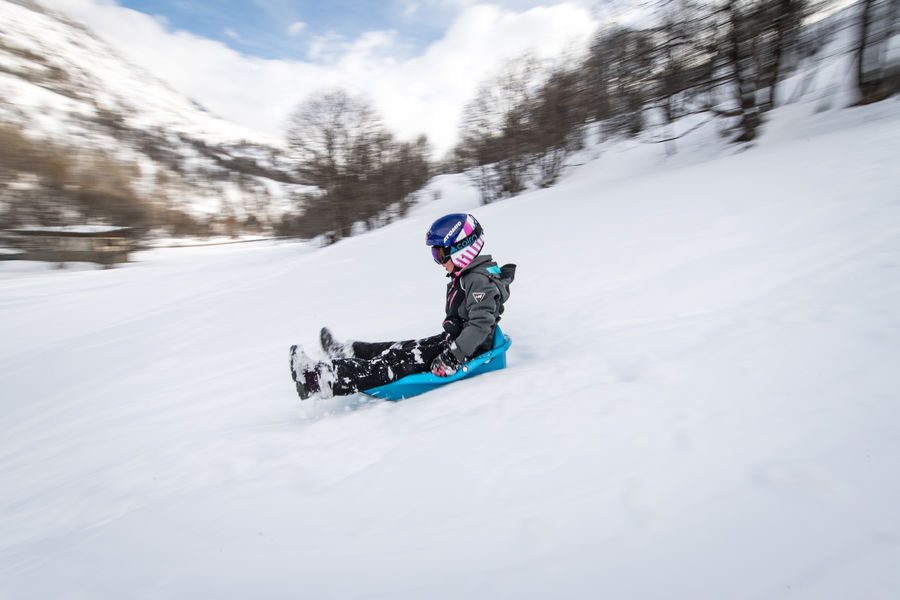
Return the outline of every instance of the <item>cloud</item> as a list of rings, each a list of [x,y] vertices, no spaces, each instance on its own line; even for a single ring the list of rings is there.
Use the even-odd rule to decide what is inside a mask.
[[[413,15],[417,13],[421,7],[420,2],[416,0],[405,0],[403,4],[402,14],[407,17]]]
[[[505,10],[494,6],[478,5],[468,8],[455,20],[442,39],[431,45],[422,55],[409,58],[394,65],[380,65],[382,69],[369,85],[369,92],[376,100],[386,120],[399,134],[410,137],[427,126],[426,132],[439,152],[447,151],[456,141],[463,107],[475,94],[478,84],[498,71],[503,64],[530,51],[539,59],[555,59],[568,50],[584,48],[596,27],[589,11],[571,5],[563,4],[550,7],[539,7],[520,12]],[[343,66],[349,67],[349,59]]]
[[[228,37],[235,40],[239,41],[241,38],[237,31],[234,31],[236,30],[229,28],[224,29],[224,34]]]
[[[387,31],[372,31],[366,32],[353,39],[331,32],[313,37],[307,55],[309,60],[321,67],[328,63],[334,68],[340,63],[345,62],[349,57],[374,62],[380,57],[394,57],[410,49],[398,40],[397,31]]]
[[[293,36],[297,36],[308,26],[305,22],[298,21],[291,24],[288,28],[288,33]]]
[[[183,31],[171,31],[166,24],[152,17],[105,0],[53,0],[53,6],[84,22],[132,62],[140,65],[228,120],[282,138],[287,118],[296,105],[321,88],[342,86],[371,98],[390,129],[406,140],[425,132],[439,155],[449,150],[456,141],[463,106],[473,97],[478,84],[508,61],[529,51],[539,58],[551,58],[570,48],[583,48],[596,26],[589,8],[569,3],[518,10],[475,4],[461,7],[442,37],[417,54],[393,31],[370,31],[350,40],[334,33],[315,36],[306,60],[272,60],[243,55],[224,44]]]

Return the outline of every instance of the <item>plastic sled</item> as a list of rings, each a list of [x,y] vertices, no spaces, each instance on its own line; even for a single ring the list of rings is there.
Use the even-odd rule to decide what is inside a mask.
[[[445,377],[440,377],[428,372],[409,375],[391,383],[362,391],[367,395],[385,400],[396,401],[422,394],[447,384],[466,378],[506,368],[506,353],[511,344],[511,339],[503,333],[498,325],[495,329],[493,349],[474,358],[466,363],[453,375]]]

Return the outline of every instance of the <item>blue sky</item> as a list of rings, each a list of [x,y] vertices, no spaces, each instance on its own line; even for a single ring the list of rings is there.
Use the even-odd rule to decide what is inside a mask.
[[[243,54],[272,59],[306,59],[316,39],[325,36],[347,40],[354,39],[369,31],[395,31],[404,45],[414,54],[441,37],[454,11],[453,3],[434,3],[419,4],[406,0],[388,0],[381,2],[364,2],[349,0],[228,0],[213,2],[186,0],[120,0],[120,5],[163,19],[167,28],[187,31],[225,44]]]

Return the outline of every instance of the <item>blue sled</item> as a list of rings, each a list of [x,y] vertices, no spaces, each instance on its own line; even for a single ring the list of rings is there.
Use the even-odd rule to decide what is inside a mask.
[[[495,332],[493,349],[474,358],[466,363],[453,375],[445,377],[438,377],[429,372],[409,375],[391,383],[362,391],[367,395],[385,400],[396,401],[422,394],[447,384],[462,379],[506,368],[506,353],[511,344],[511,339],[502,332],[498,325]]]

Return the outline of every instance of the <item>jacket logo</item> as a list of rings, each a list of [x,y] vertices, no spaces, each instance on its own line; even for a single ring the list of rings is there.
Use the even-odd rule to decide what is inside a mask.
[[[484,292],[475,292],[471,295],[476,302],[480,302],[485,297],[486,293]]]

